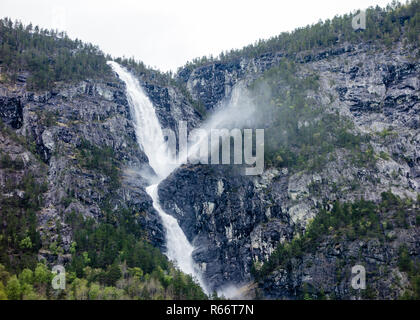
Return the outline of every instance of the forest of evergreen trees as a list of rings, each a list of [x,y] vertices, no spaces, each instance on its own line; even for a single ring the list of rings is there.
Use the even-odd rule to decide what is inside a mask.
[[[42,246],[42,237],[39,230],[37,217],[45,204],[43,195],[47,190],[44,168],[38,172],[36,177],[31,171],[26,170],[22,158],[11,159],[10,155],[0,150],[0,169],[7,173],[3,186],[0,186],[0,280],[0,299],[131,299],[207,299],[208,297],[192,277],[183,273],[172,264],[162,252],[148,242],[146,232],[138,222],[139,211],[135,215],[133,209],[114,210],[105,199],[101,206],[104,219],[99,222],[72,211],[66,215],[66,223],[71,226],[73,240],[70,248],[71,262],[66,264],[66,289],[58,292],[51,289],[50,283],[54,275],[48,267],[46,259],[39,259],[38,254]],[[115,193],[119,186],[119,165],[111,147],[100,148],[83,140],[77,151],[77,160],[82,168],[99,171],[110,178],[110,186]],[[52,222],[59,236],[49,244],[48,250],[55,256],[63,256],[62,224],[57,220]],[[0,134],[10,136],[15,142],[30,145],[0,120]],[[74,200],[74,194],[70,190],[68,196],[61,200],[66,207]],[[21,195],[12,192],[16,189],[21,190]],[[15,179],[21,175],[21,179]]]
[[[8,18],[0,19],[0,66],[2,70],[0,77],[0,82],[15,82],[19,73],[23,71],[30,71],[28,82],[29,89],[36,90],[50,89],[56,81],[75,81],[90,78],[109,76],[111,70],[106,61],[112,59],[110,55],[105,55],[98,47],[91,44],[69,38],[65,32],[43,29],[31,24],[26,26],[18,21],[14,22]],[[323,21],[297,29],[292,32],[284,32],[267,40],[260,40],[241,49],[233,49],[228,52],[222,52],[217,58],[207,57],[198,58],[186,64],[183,68],[194,68],[215,61],[227,61],[241,57],[255,57],[270,52],[282,51],[287,55],[292,56],[301,51],[306,50],[324,48],[340,43],[347,42],[376,41],[389,46],[396,41],[402,40],[414,46],[418,46],[420,39],[420,0],[413,0],[405,4],[394,1],[385,8],[373,7],[366,10],[366,29],[355,32],[352,28],[352,19],[355,14],[347,14]],[[174,83],[174,76],[171,72],[163,73],[148,67],[143,63],[133,58],[115,58],[115,60],[141,76],[145,76],[150,81],[163,85]]]
[[[84,221],[75,213],[69,214],[67,222],[73,229],[72,262],[69,268],[68,289],[59,297],[54,297],[46,290],[52,274],[43,263],[38,263],[36,255],[41,246],[40,234],[36,229],[36,213],[40,208],[46,185],[38,183],[34,177],[28,174],[18,187],[26,192],[24,197],[0,197],[3,218],[8,224],[0,230],[0,299],[55,298],[81,299],[110,298],[173,298],[186,299],[207,298],[191,277],[184,275],[172,265],[158,249],[154,248],[144,239],[143,230],[137,228],[133,217],[126,211],[106,211],[106,220],[99,224],[89,219]],[[257,102],[275,108],[268,134],[266,157],[268,166],[287,167],[292,170],[317,170],[324,165],[334,148],[344,148],[352,151],[355,160],[367,166],[375,160],[371,149],[362,149],[367,137],[352,134],[348,123],[336,115],[322,115],[320,122],[299,128],[298,120],[312,119],[321,114],[319,109],[311,108],[312,102],[305,97],[305,91],[318,89],[318,80],[315,74],[302,81],[296,77],[297,66],[292,59],[284,59],[279,65],[269,70],[251,86]],[[8,84],[20,81],[19,76],[28,72],[27,88],[34,91],[52,89],[57,82],[71,82],[112,76],[111,69],[105,62],[113,58],[103,53],[97,46],[70,39],[65,32],[43,29],[5,18],[0,20],[0,82]],[[237,50],[222,53],[216,60],[227,61],[241,57],[255,57],[265,53],[280,51],[291,57],[301,51],[324,48],[346,42],[373,41],[388,46],[398,41],[416,47],[420,41],[420,0],[414,0],[404,5],[394,2],[385,8],[368,8],[367,13],[367,29],[356,32],[350,27],[353,15],[347,14],[268,39]],[[404,219],[397,214],[403,206],[402,200],[385,193],[383,203],[379,205],[364,201],[353,204],[336,204],[331,212],[321,211],[305,236],[286,246],[280,245],[270,259],[253,274],[260,279],[276,268],[315,248],[330,228],[337,229],[350,237],[379,236],[380,211],[393,209],[397,213],[390,223],[404,226]],[[84,143],[80,151],[80,164],[87,169],[99,168],[110,177],[114,188],[118,185],[117,168],[110,149],[101,149]],[[164,85],[176,85],[201,113],[205,112],[199,102],[194,102],[183,84],[176,81],[173,74],[151,69],[143,63],[132,58],[115,58],[116,61],[147,80]],[[409,264],[403,247],[401,253],[401,270],[408,270],[413,284],[413,296],[419,297],[420,279],[418,275],[419,266]],[[7,154],[0,153],[0,168],[15,171],[21,170],[23,165],[18,161],[12,161]],[[258,91],[258,81],[264,81],[275,94],[268,98]],[[192,68],[215,61],[211,58],[203,57],[186,64],[185,68]],[[359,222],[365,218],[370,227],[362,228]],[[60,253],[61,248],[53,243],[51,251]],[[361,212],[369,212],[364,217]]]
[[[8,18],[0,19],[0,65],[2,69],[2,77],[0,80],[4,82],[15,82],[19,73],[23,71],[29,71],[30,74],[27,80],[29,90],[48,89],[52,88],[55,82],[60,81],[76,81],[110,74],[110,67],[105,63],[108,58],[100,51],[98,47],[91,44],[86,44],[79,40],[71,40],[65,32],[60,32],[53,30],[41,29],[37,26],[33,27],[32,24],[25,26],[19,21],[14,22]]]
[[[244,57],[252,58],[267,53],[280,51],[284,53],[288,56],[293,56],[300,51],[325,48],[343,42],[358,43],[364,41],[373,41],[382,43],[388,46],[397,41],[402,40],[415,46],[418,46],[420,42],[420,0],[413,0],[403,4],[395,0],[384,8],[377,6],[375,8],[371,7],[366,10],[366,29],[355,32],[352,27],[352,19],[356,14],[347,14],[322,21],[312,25],[296,29],[292,32],[284,32],[267,40],[259,40],[255,43],[247,46],[241,49],[234,49],[221,53],[217,58],[207,57],[196,58],[192,62],[188,62],[184,67],[193,68],[215,61],[227,61]]]
[[[333,243],[346,242],[367,239],[377,239],[382,242],[388,242],[393,240],[386,236],[384,230],[391,230],[399,228],[409,229],[414,227],[407,222],[407,209],[414,205],[418,208],[420,201],[420,196],[415,202],[411,199],[402,199],[390,191],[381,193],[382,200],[379,204],[361,199],[353,203],[343,203],[335,201],[331,210],[322,209],[308,226],[306,231],[301,237],[297,237],[289,243],[280,243],[267,261],[260,265],[254,264],[252,272],[256,280],[262,280],[274,270],[281,267],[293,272],[293,260],[298,260],[309,254],[315,254],[323,241],[328,241],[329,237],[333,237]],[[410,287],[401,298],[418,300],[420,296],[420,263],[409,258],[406,246],[402,245],[399,249],[398,263],[400,270],[407,272],[410,283]],[[326,299],[320,290],[315,299]],[[420,216],[416,216],[416,226],[420,225]],[[365,298],[376,298],[371,291],[372,296],[365,296]],[[363,294],[370,294],[368,290]],[[300,293],[304,295],[304,290]]]

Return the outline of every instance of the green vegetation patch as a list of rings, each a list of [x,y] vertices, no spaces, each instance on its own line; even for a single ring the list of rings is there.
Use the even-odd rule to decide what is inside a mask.
[[[278,268],[283,268],[289,270],[293,270],[293,260],[302,259],[304,255],[315,254],[320,244],[329,237],[333,237],[335,243],[346,241],[377,239],[382,243],[394,240],[387,236],[385,231],[390,231],[396,228],[409,228],[406,210],[414,205],[410,199],[403,200],[390,192],[382,192],[382,200],[378,205],[371,201],[360,200],[353,203],[345,203],[335,202],[331,210],[322,209],[308,226],[306,232],[289,243],[279,244],[268,260],[261,265],[256,263],[252,269],[252,274],[257,281],[262,281],[272,272]],[[415,262],[410,258],[406,247],[401,247],[399,257],[399,266],[400,270],[408,273],[411,285],[411,289],[402,297],[407,298],[419,297],[419,262]],[[417,209],[419,204],[418,200],[416,205]]]
[[[278,65],[268,70],[249,87],[255,97],[254,103],[260,110],[260,118],[256,120],[259,126],[265,128],[265,160],[267,166],[286,167],[297,171],[302,170],[308,170],[312,171],[321,170],[330,159],[330,155],[339,147],[350,151],[349,160],[361,166],[373,166],[376,160],[368,136],[354,133],[354,126],[351,121],[342,117],[337,113],[329,113],[325,111],[325,107],[321,105],[311,97],[311,93],[317,93],[319,86],[319,78],[317,74],[308,74],[304,76],[296,75],[301,71],[300,66],[285,57]]]

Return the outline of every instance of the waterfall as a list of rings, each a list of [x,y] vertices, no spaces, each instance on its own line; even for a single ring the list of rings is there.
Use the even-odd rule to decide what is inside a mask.
[[[153,206],[160,216],[166,232],[166,245],[167,249],[165,253],[170,260],[174,261],[179,268],[184,272],[193,276],[199,283],[204,290],[207,291],[200,272],[193,262],[192,255],[194,247],[190,244],[175,218],[165,213],[160,204],[158,194],[158,185],[164,179],[177,167],[176,162],[171,157],[158,119],[153,105],[144,92],[137,79],[121,66],[115,62],[111,61],[108,63],[126,85],[126,93],[131,112],[134,122],[136,137],[140,147],[148,157],[150,165],[157,175],[157,181],[153,184],[147,187],[146,191],[153,200]]]

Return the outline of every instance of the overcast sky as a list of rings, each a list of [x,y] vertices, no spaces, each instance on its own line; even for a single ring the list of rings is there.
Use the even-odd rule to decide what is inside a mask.
[[[347,13],[373,5],[385,6],[392,0],[291,0],[287,1],[273,0],[254,0],[250,1],[216,0],[207,1],[193,0],[174,0],[170,1],[156,0],[143,1],[127,0],[108,1],[104,0],[74,0],[70,1],[52,0],[0,0],[0,17],[8,17],[43,27],[65,30],[71,38],[78,38],[98,45],[105,52],[115,56],[135,57],[150,66],[156,67],[164,71],[171,69],[175,71],[180,66],[196,57],[212,54],[216,57],[221,51],[242,47],[259,39],[264,39],[295,28],[315,23],[320,19],[333,18],[335,14]]]

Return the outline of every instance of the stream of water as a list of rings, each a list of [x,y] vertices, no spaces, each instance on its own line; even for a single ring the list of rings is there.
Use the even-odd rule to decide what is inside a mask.
[[[192,256],[194,248],[189,242],[180,226],[175,218],[165,212],[160,205],[158,194],[158,185],[164,179],[174,170],[178,167],[175,161],[171,159],[167,144],[166,144],[160,123],[156,115],[155,108],[147,96],[136,78],[125,69],[115,62],[108,62],[112,68],[126,85],[126,93],[134,123],[137,141],[142,149],[148,157],[149,163],[157,175],[156,181],[147,187],[146,191],[153,200],[153,206],[160,216],[166,232],[166,254],[169,259],[175,262],[178,267],[184,272],[191,275],[198,281],[202,288],[206,291],[206,287],[202,279],[200,271],[194,263]]]

